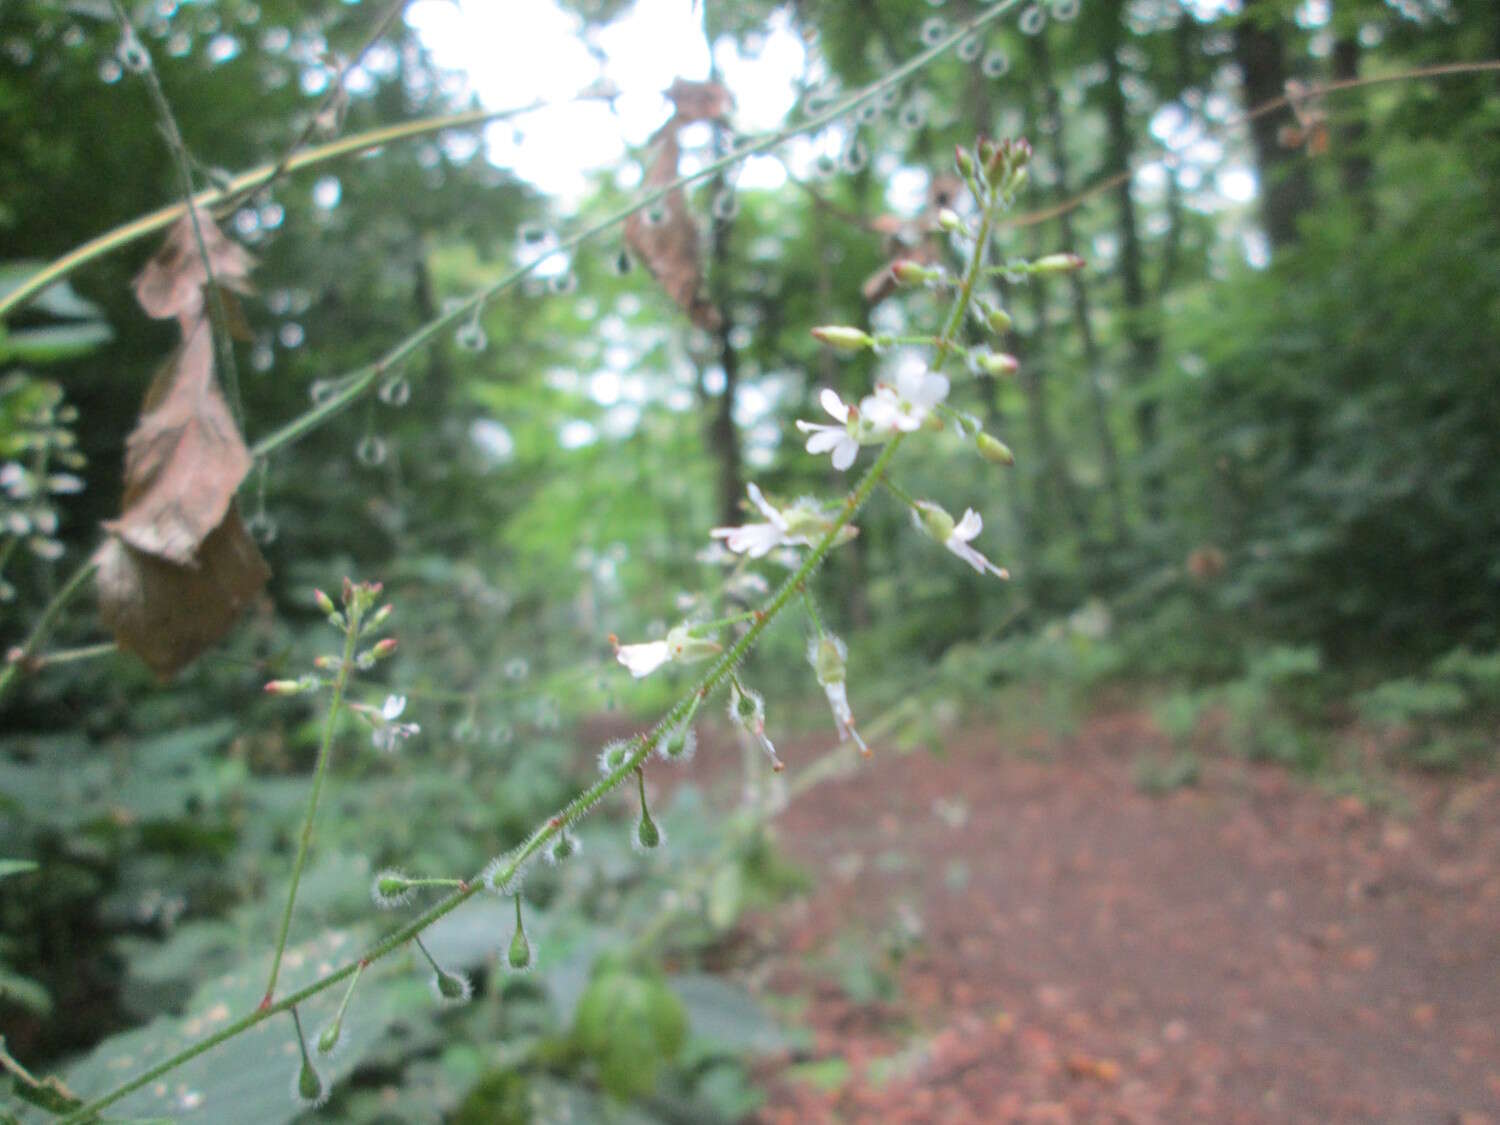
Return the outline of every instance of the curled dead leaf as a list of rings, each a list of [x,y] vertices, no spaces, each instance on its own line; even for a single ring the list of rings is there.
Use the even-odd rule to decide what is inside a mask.
[[[701,295],[702,273],[698,225],[689,210],[681,188],[673,190],[654,206],[634,213],[626,220],[624,233],[627,246],[677,305],[686,311],[695,325],[709,332],[721,327],[722,319],[717,309]],[[646,187],[659,188],[677,179],[680,150],[675,130],[677,119],[673,118],[658,134],[656,154],[645,178]]]
[[[734,107],[733,97],[726,87],[716,82],[708,81],[692,81],[676,78],[664,93],[675,107],[675,123],[679,125],[699,121],[725,118]]]
[[[185,214],[169,231],[160,250],[144,267],[134,281],[134,290],[138,301],[148,316],[157,319],[177,318],[186,338],[194,323],[202,317],[205,289],[211,280],[222,289],[243,293],[250,292],[248,276],[256,261],[249,252],[226,237],[206,212],[198,210],[197,219],[208,260],[208,269],[200,252],[191,214]]]
[[[253,462],[214,378],[212,341],[208,320],[198,318],[179,350],[151,383],[138,424],[127,440],[123,515],[105,524],[106,528],[136,549],[182,566],[191,565],[203,540],[222,523],[238,488]]]
[[[246,604],[263,588],[271,572],[241,520],[236,507],[230,506],[222,522],[204,539],[191,563],[183,565],[140,551],[112,534],[94,555],[101,618],[121,649],[137,656],[165,681],[228,633]]]

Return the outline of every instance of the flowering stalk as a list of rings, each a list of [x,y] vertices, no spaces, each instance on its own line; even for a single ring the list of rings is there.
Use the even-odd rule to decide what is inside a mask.
[[[809,580],[880,483],[912,428],[893,426],[880,451],[801,562],[753,616],[743,634],[717,656],[688,692],[650,729],[623,743],[600,778],[543,822],[513,851],[490,862],[482,873],[388,935],[361,956],[280,1000],[274,1000],[275,971],[261,1007],[129,1080],[62,1119],[76,1125],[95,1119],[100,1111],[211,1048],[351,977],[365,966],[416,940],[422,932],[485,888],[513,887],[521,869],[596,807],[601,800],[637,772],[664,736],[686,722],[704,699],[731,680],[738,665],[789,603],[804,593]],[[967,268],[943,328],[936,341],[930,371],[935,374],[955,349],[956,335],[972,302],[997,210],[1008,199],[1004,181],[991,183],[988,196],[981,200],[981,219]],[[297,866],[300,875],[332,734],[332,721],[327,727]],[[433,961],[439,993],[446,999],[467,999],[462,978],[444,971]],[[348,633],[332,714],[337,708],[353,657],[353,633]],[[293,904],[290,896],[276,953],[278,967]],[[986,19],[1011,5],[1002,4],[986,13]],[[462,997],[443,987],[450,980]]]
[[[334,679],[311,789],[306,807],[289,889],[280,925],[267,986],[261,1004],[262,1011],[270,1009],[287,940],[299,884],[309,850],[315,817],[347,684],[354,665],[355,650],[360,631],[358,602],[346,603],[345,638],[343,654]]]

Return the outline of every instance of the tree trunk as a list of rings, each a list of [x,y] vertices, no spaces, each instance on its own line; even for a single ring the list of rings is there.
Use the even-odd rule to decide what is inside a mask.
[[[1284,115],[1264,114],[1249,122],[1259,181],[1262,221],[1273,251],[1294,244],[1297,238],[1296,219],[1313,204],[1315,196],[1310,169],[1300,150],[1283,148],[1277,135],[1285,120]],[[1289,75],[1286,63],[1282,28],[1272,13],[1274,0],[1245,0],[1243,12],[1234,29],[1234,56],[1242,71],[1245,108],[1249,109],[1282,95]]]
[[[1144,280],[1143,253],[1131,187],[1134,144],[1122,82],[1125,76],[1118,57],[1123,33],[1124,4],[1119,0],[1111,0],[1099,14],[1104,21],[1101,52],[1106,61],[1107,77],[1103,92],[1107,140],[1107,173],[1121,177],[1115,193],[1120,246],[1118,266],[1125,307],[1124,327],[1127,341],[1129,382],[1138,390],[1155,372],[1161,349],[1160,333]],[[1159,459],[1158,403],[1153,395],[1140,394],[1135,413],[1135,425],[1140,451],[1138,456],[1145,465],[1142,477],[1142,509],[1149,523],[1158,524],[1163,517],[1164,478],[1154,463]]]
[[[1075,325],[1082,343],[1093,421],[1107,490],[1114,546],[1122,545],[1127,536],[1123,494],[1117,450],[1109,422],[1108,407],[1100,378],[1102,356],[1094,331],[1090,304],[1083,272],[1075,271],[1067,276]],[[1037,76],[1044,91],[1044,112],[1048,120],[1047,132],[1050,156],[1055,170],[1052,198],[1056,204],[1063,205],[1070,195],[1069,165],[1060,96],[1052,75],[1050,55],[1044,35],[1028,39]],[[1077,242],[1069,209],[1060,212],[1058,251],[1077,253]]]
[[[1337,146],[1341,186],[1356,208],[1364,228],[1367,232],[1376,226],[1377,216],[1374,199],[1370,189],[1373,165],[1367,150],[1367,127],[1361,106],[1350,119],[1337,129],[1335,140]],[[1332,56],[1333,79],[1341,81],[1358,79],[1361,49],[1356,38],[1351,35],[1335,40]]]

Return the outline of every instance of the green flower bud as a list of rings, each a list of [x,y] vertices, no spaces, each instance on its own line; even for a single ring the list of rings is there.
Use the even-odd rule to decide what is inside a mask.
[[[1009,466],[1015,464],[1015,458],[1013,453],[1007,445],[987,433],[981,432],[977,435],[976,444],[978,451],[983,458],[991,463]]]
[[[820,326],[812,329],[811,334],[820,342],[840,350],[851,351],[859,351],[873,348],[875,341],[868,334],[856,328],[847,326]]]
[[[1030,272],[1040,275],[1049,275],[1075,272],[1084,268],[1086,264],[1085,260],[1077,254],[1069,253],[1054,253],[1043,257],[1031,263]]]
[[[1012,317],[1003,308],[995,307],[988,311],[986,319],[989,328],[998,335],[1002,335],[1009,331],[1013,323]]]

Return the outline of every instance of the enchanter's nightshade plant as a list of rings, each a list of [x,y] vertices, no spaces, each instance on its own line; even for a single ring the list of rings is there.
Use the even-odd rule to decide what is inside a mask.
[[[768,734],[765,700],[743,682],[741,669],[769,625],[792,604],[804,604],[815,635],[807,655],[833,715],[840,741],[852,742],[865,757],[870,750],[856,728],[847,692],[847,646],[821,626],[809,587],[827,554],[854,535],[853,520],[882,484],[916,514],[920,528],[977,571],[1001,577],[1007,574],[969,545],[982,530],[982,518],[972,507],[956,523],[936,501],[912,499],[891,476],[895,458],[909,440],[915,448],[952,432],[989,462],[1008,463],[1010,450],[947,401],[957,389],[943,369],[954,359],[971,368],[977,351],[959,340],[980,283],[995,274],[984,265],[997,214],[1011,204],[1031,152],[1024,144],[981,142],[973,154],[963,153],[958,169],[978,207],[973,228],[955,213],[948,221],[968,259],[958,277],[937,267],[925,268],[919,281],[923,291],[952,298],[938,333],[899,341],[926,353],[903,352],[897,369],[852,406],[828,389],[819,398],[836,425],[799,422],[812,453],[832,453],[835,469],[849,469],[862,445],[882,446],[871,467],[831,506],[809,499],[777,504],[752,483],[746,492],[764,522],[711,530],[730,568],[719,590],[708,593],[698,605],[744,597],[754,608],[709,621],[683,620],[659,640],[622,646],[612,637],[617,661],[637,679],[670,664],[706,662],[708,666],[654,726],[604,748],[597,759],[601,776],[537,825],[523,841],[491,859],[472,877],[414,877],[390,868],[379,873],[370,891],[377,906],[398,909],[427,887],[448,892],[360,956],[285,997],[276,996],[278,974],[346,689],[354,675],[376,664],[395,647],[387,640],[360,647],[390,611],[376,606],[379,585],[345,583],[342,607],[320,593],[317,604],[345,638],[342,654],[319,659],[313,674],[266,685],[275,694],[331,693],[328,714],[270,977],[261,1007],[79,1109],[67,1119],[79,1123],[218,1043],[282,1011],[294,1015],[301,1065],[291,1078],[299,1100],[310,1103],[326,1096],[328,1081],[315,1067],[297,1017],[297,1006],[321,991],[347,981],[344,1005],[365,967],[401,949],[415,949],[427,964],[435,997],[442,1003],[462,1003],[472,995],[468,978],[439,964],[421,942],[422,932],[475,895],[486,891],[513,899],[517,924],[498,953],[514,969],[531,968],[538,956],[523,923],[522,881],[527,866],[541,855],[560,863],[577,852],[576,826],[610,793],[633,781],[639,804],[628,842],[642,852],[665,847],[666,837],[647,806],[646,766],[687,761],[696,744],[693,722],[703,701],[723,690],[731,722],[766,753],[775,772],[787,769]],[[389,750],[418,732],[416,723],[404,722],[405,698],[391,693],[382,705],[357,705],[378,749]],[[819,338],[844,349],[882,349],[895,341],[829,325]],[[766,595],[764,580],[745,568],[754,560],[790,554],[791,573]],[[1027,264],[1010,262],[1003,268],[1007,279],[1029,276]],[[981,323],[1005,324],[991,309]],[[718,636],[733,628],[734,640],[722,644]]]

